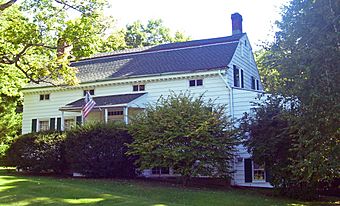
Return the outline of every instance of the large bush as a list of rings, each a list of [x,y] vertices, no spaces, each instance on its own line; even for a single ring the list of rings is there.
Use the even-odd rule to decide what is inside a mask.
[[[218,106],[209,101],[204,101],[202,96],[196,98],[190,94],[186,93],[174,94],[173,92],[169,97],[160,99],[156,105],[149,105],[144,112],[137,116],[131,123],[130,130],[134,138],[134,142],[129,145],[131,149],[128,153],[140,156],[137,162],[140,169],[144,169],[156,167],[172,167],[175,173],[180,174],[183,178],[183,183],[186,184],[189,178],[201,175],[206,175],[226,178],[230,176],[230,163],[233,158],[233,153],[235,144],[234,131],[231,123],[225,113],[225,105]]]
[[[110,123],[108,124],[101,123],[89,124],[75,128],[67,133],[67,138],[65,146],[65,158],[70,170],[90,177],[108,177],[129,178],[135,176],[135,169],[133,163],[134,160],[130,157],[126,157],[127,148],[126,144],[131,143],[132,139],[127,130],[126,126],[122,123]]]
[[[65,163],[63,159],[62,154],[63,143],[65,139],[65,134],[58,132],[40,132],[38,133],[32,133],[23,135],[15,139],[8,150],[6,156],[8,165],[16,166],[20,170],[37,173],[45,172],[49,172],[60,173],[65,169]]]

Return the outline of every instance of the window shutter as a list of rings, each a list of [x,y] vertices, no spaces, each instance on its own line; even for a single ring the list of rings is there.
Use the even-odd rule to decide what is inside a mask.
[[[245,178],[245,182],[252,182],[252,160],[250,159],[244,159],[244,168]]]
[[[77,125],[81,125],[82,123],[82,116],[78,116],[77,115],[76,120]]]
[[[61,131],[61,118],[59,118],[61,117],[57,118],[57,131]]]
[[[268,168],[266,168],[265,171],[265,176],[266,182],[270,182],[271,180],[271,174]]]
[[[50,118],[50,130],[55,130],[55,118]]]
[[[37,130],[37,119],[32,119],[32,132],[36,132]]]
[[[241,71],[241,88],[244,88],[244,76],[242,68]]]

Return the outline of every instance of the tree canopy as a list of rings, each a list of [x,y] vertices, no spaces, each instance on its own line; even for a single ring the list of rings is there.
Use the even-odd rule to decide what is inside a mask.
[[[129,145],[130,149],[129,153],[138,157],[137,163],[140,169],[147,169],[157,167],[168,167],[172,168],[176,174],[180,174],[184,179],[184,185],[190,177],[194,177],[200,175],[206,175],[220,177],[230,177],[231,170],[230,163],[233,159],[234,147],[236,143],[234,136],[235,132],[232,125],[225,112],[225,105],[214,105],[212,101],[206,102],[202,96],[194,98],[193,96],[187,93],[183,93],[177,94],[173,93],[166,98],[160,98],[158,102],[154,105],[150,105],[135,119],[131,122],[130,131],[134,139],[133,143]]]
[[[340,155],[340,132],[339,128],[340,122],[340,72],[339,68],[340,62],[340,39],[339,34],[340,24],[340,2],[335,0],[324,1],[320,0],[292,0],[289,5],[283,8],[281,21],[277,22],[278,31],[275,40],[259,57],[259,61],[263,73],[268,74],[270,81],[268,91],[297,101],[299,115],[291,114],[286,117],[289,122],[289,130],[294,131],[290,136],[294,140],[289,149],[295,154],[291,165],[287,165],[291,170],[302,189],[308,187],[314,189],[323,184],[331,182],[340,177],[339,169]]]

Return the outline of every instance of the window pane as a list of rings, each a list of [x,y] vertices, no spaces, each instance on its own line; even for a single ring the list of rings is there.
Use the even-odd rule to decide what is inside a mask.
[[[50,96],[51,95],[47,94],[45,96],[45,100],[49,100]]]
[[[44,100],[44,95],[40,95],[40,100]]]
[[[161,170],[161,174],[169,174],[169,167],[162,167]]]
[[[251,77],[251,89],[254,89],[255,91],[255,79],[252,75]]]
[[[189,83],[190,88],[191,87],[195,86],[195,80],[190,80]]]
[[[138,91],[138,85],[133,85],[133,91]]]
[[[239,87],[240,86],[239,77],[239,70],[234,64],[233,69],[233,73],[234,81],[234,85],[235,87]]]
[[[196,86],[197,85],[198,86],[202,86],[203,84],[203,80],[202,79],[198,79],[197,82]]]
[[[49,130],[49,121],[39,121],[39,131],[45,131]]]
[[[89,90],[90,95],[94,95],[94,90]]]
[[[256,80],[256,89],[259,90],[259,80]]]
[[[139,85],[139,91],[145,91],[145,85]]]
[[[74,126],[74,119],[65,119],[64,124],[64,125],[65,130],[69,130],[73,127],[71,126]]]

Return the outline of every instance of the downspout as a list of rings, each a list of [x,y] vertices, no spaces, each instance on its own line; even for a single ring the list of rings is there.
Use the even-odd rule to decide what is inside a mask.
[[[229,91],[229,102],[230,114],[233,119],[234,117],[234,113],[233,102],[234,104],[233,97],[233,89],[228,83],[227,79],[225,78],[224,78],[223,74],[224,74],[222,70],[218,70],[220,71],[218,73],[221,78],[224,82]]]

